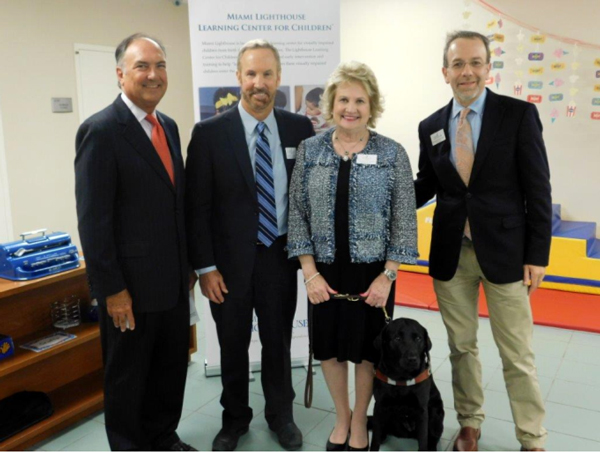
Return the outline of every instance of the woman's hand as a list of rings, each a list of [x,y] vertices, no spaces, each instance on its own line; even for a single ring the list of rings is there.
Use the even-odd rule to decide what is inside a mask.
[[[313,304],[319,304],[326,301],[330,300],[330,295],[339,293],[329,286],[326,281],[321,275],[317,275],[306,284],[306,288],[309,300]]]
[[[368,298],[364,302],[373,307],[384,307],[387,303],[390,292],[392,286],[392,282],[382,273],[372,282],[368,290],[360,295]]]

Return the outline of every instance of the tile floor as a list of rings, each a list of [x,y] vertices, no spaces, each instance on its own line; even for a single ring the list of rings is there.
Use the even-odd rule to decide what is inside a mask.
[[[600,450],[600,335],[536,326],[534,336],[534,344],[541,388],[546,401],[547,415],[545,425],[549,432],[547,450]],[[199,352],[195,354],[189,367],[183,416],[178,431],[182,439],[200,450],[210,450],[213,438],[220,428],[221,408],[219,402],[221,386],[219,377],[206,378],[204,374],[203,332],[199,331]],[[515,436],[499,358],[487,319],[481,319],[479,336],[486,399],[485,408],[487,415],[480,444],[481,450],[520,450]],[[433,342],[432,356],[436,383],[442,394],[446,411],[445,429],[439,449],[451,450],[452,441],[458,430],[451,388],[451,376],[445,330],[439,313],[425,310],[396,307],[394,315],[413,318],[421,322],[428,330]],[[319,367],[315,379],[313,408],[307,410],[303,405],[303,395],[306,372],[304,368],[295,368],[292,373],[296,392],[295,419],[304,435],[304,450],[322,450],[334,423],[333,405]],[[34,446],[31,450],[108,450],[103,413],[99,413]],[[263,417],[264,401],[259,377],[250,386],[250,401],[255,416],[249,432],[240,439],[238,450],[281,450],[276,438],[269,430]],[[416,441],[391,438],[382,446],[382,450],[416,450]]]

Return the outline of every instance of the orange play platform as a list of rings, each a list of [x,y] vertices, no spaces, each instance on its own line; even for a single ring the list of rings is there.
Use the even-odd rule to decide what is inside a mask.
[[[578,293],[548,289],[538,289],[531,297],[532,310],[535,324],[582,331],[600,333],[600,295]],[[406,306],[439,311],[433,287],[432,278],[428,275],[403,271],[399,271],[396,287],[396,304]],[[488,317],[488,312],[484,294],[481,288],[479,310],[480,316]]]

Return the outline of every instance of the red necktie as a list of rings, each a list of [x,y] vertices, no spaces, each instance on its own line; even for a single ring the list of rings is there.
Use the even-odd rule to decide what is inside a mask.
[[[153,127],[152,129],[151,140],[173,184],[174,184],[174,173],[172,160],[169,149],[165,133],[163,128],[155,117],[151,115],[147,115],[146,120],[150,122]]]

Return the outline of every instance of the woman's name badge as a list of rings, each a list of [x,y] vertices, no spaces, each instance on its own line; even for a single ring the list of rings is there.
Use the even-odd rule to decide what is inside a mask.
[[[430,135],[432,143],[432,146],[434,146],[441,142],[445,141],[446,139],[445,134],[443,129],[440,129],[440,130]]]
[[[297,148],[293,147],[286,147],[285,150],[287,159],[296,159],[296,152]]]
[[[357,164],[370,165],[376,165],[377,163],[377,155],[359,154],[357,156]]]

